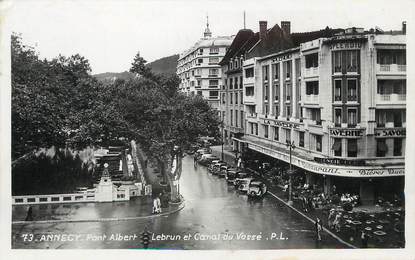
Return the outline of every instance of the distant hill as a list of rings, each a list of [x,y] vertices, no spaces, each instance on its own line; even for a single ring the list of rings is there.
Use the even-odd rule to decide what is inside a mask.
[[[180,55],[176,54],[174,55],[162,58],[146,64],[147,67],[151,68],[152,72],[156,74],[166,74],[171,75],[176,73],[177,61]]]
[[[119,73],[115,72],[109,72],[97,74],[93,75],[96,79],[102,82],[106,82],[111,83],[115,81],[117,79],[122,79],[126,80],[134,78],[135,76],[134,74],[127,71]]]
[[[162,58],[146,64],[146,66],[150,68],[154,74],[160,74],[171,75],[176,73],[177,61],[180,55],[174,55]],[[122,79],[126,80],[134,78],[135,76],[134,74],[127,71],[119,73],[115,72],[109,72],[97,74],[93,75],[96,79],[102,82],[107,83],[111,83],[118,79]]]

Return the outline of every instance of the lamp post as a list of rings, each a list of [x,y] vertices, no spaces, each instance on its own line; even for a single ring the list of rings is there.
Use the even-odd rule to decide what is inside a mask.
[[[295,146],[294,141],[291,141],[287,140],[286,143],[286,145],[289,149],[289,185],[289,194],[288,203],[289,205],[293,205],[292,196],[292,176],[293,172],[292,167],[292,150],[296,149],[295,148]]]
[[[223,118],[224,118],[222,115],[221,128],[222,128],[221,131],[222,129],[221,134],[221,160],[224,161],[224,125]]]

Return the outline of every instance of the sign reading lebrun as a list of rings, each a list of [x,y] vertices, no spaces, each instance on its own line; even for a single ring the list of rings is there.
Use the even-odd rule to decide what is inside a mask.
[[[390,167],[378,168],[367,166],[359,166],[361,167],[351,166],[323,165],[315,162],[309,161],[293,156],[292,160],[292,164],[303,169],[319,174],[328,175],[347,177],[379,177],[398,176],[402,176],[406,173],[404,167]],[[272,150],[250,142],[248,142],[248,147],[256,151],[266,154],[270,156],[284,161],[289,162],[289,155],[282,153],[278,151]]]

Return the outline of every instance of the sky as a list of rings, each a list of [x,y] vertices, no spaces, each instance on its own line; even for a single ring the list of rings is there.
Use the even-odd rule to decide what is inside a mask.
[[[11,31],[21,33],[24,43],[35,47],[41,57],[51,59],[61,54],[67,56],[78,53],[87,58],[90,62],[93,74],[107,72],[120,72],[128,70],[134,57],[137,52],[149,62],[167,56],[180,53],[191,47],[202,35],[206,25],[206,15],[209,15],[209,23],[213,36],[234,35],[243,27],[243,12],[246,11],[246,27],[258,32],[258,20],[268,20],[268,28],[284,20],[291,21],[291,32],[318,30],[328,26],[333,28],[362,27],[369,29],[377,26],[386,30],[400,30],[402,21],[414,16],[413,6],[410,0],[388,1],[352,0],[326,1],[317,0],[309,1],[294,1],[264,0],[260,1],[174,0],[157,1],[151,0],[143,0],[129,1],[125,0],[111,1],[85,0],[74,1],[18,0],[20,1],[3,2],[2,10],[6,12],[6,21]]]

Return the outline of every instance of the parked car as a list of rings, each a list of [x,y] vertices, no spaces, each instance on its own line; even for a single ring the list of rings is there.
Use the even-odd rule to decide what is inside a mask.
[[[221,161],[219,160],[214,160],[210,162],[208,168],[208,172],[212,173],[211,172],[213,171],[213,167],[218,163]]]
[[[211,173],[214,175],[219,175],[220,170],[221,172],[221,168],[222,166],[226,166],[228,165],[224,162],[221,161],[213,165],[213,168]]]
[[[237,188],[239,186],[239,182],[243,179],[250,177],[250,174],[245,172],[238,172],[236,175],[235,180],[233,182],[235,187]]]
[[[254,179],[251,177],[247,177],[249,178],[244,178],[239,181],[238,184],[238,190],[242,192],[247,192],[249,188],[249,186],[251,182]]]
[[[227,170],[230,169],[230,166],[226,165],[222,165],[220,168],[220,172],[219,170],[218,175],[220,177],[225,177],[226,175]]]
[[[207,149],[209,148],[201,148],[203,149],[198,149],[194,155],[199,160],[203,154],[208,154],[212,153]]]
[[[219,159],[215,156],[211,154],[203,154],[199,160],[198,162],[202,165],[207,166],[210,162],[214,160],[218,160]]]
[[[226,179],[228,184],[234,184],[235,180],[237,176],[238,170],[234,168],[230,168],[232,169],[228,169],[226,174],[225,179]]]
[[[251,181],[249,184],[247,192],[248,196],[253,197],[261,197],[265,195],[267,191],[267,187],[266,186],[263,182],[259,181]]]

